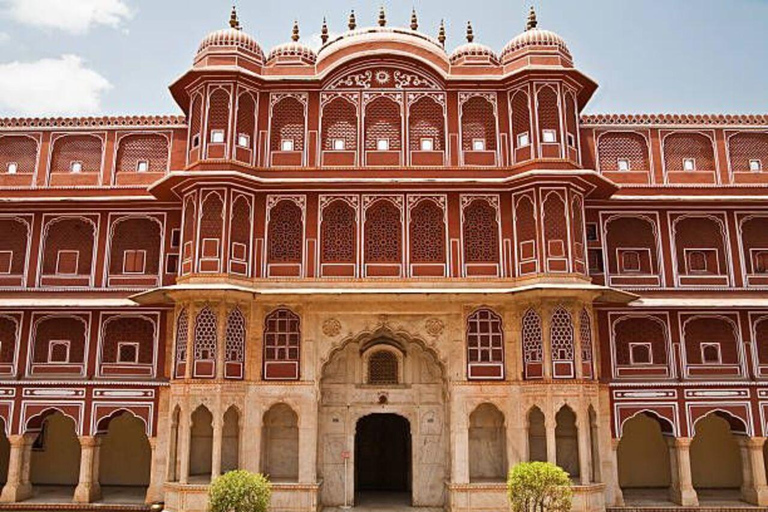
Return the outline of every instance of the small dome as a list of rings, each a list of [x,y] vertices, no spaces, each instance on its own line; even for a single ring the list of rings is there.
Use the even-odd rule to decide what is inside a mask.
[[[495,52],[490,47],[478,43],[470,42],[457,47],[450,56],[450,62],[452,65],[461,64],[487,63],[495,65],[499,65],[499,59]]]
[[[201,41],[197,54],[197,59],[207,52],[228,52],[234,50],[243,52],[260,62],[264,62],[264,54],[259,44],[254,38],[238,28],[228,28],[210,33]]]
[[[506,62],[511,55],[525,49],[532,48],[548,48],[555,49],[563,53],[570,58],[571,54],[563,38],[557,34],[553,32],[536,28],[532,28],[527,30],[510,41],[504,48],[501,54],[502,61]]]
[[[317,55],[315,51],[309,47],[299,42],[291,42],[281,44],[273,48],[269,53],[267,60],[268,66],[278,60],[294,63],[299,62],[312,65],[317,61]]]

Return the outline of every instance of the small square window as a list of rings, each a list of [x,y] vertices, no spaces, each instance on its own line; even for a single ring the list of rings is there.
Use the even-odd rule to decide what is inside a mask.
[[[138,160],[136,168],[137,172],[148,172],[149,168],[149,161],[145,160]]]
[[[721,353],[721,348],[719,343],[701,343],[701,357],[702,363],[707,364],[719,364],[722,362]]]
[[[574,135],[569,133],[568,135],[567,133],[567,142],[569,147],[574,148],[575,148],[576,144],[576,139]]]
[[[621,270],[624,272],[639,272],[641,269],[641,263],[640,256],[639,252],[635,251],[628,250],[626,251],[620,252],[620,256]]]
[[[760,172],[762,169],[762,164],[761,160],[757,159],[753,159],[749,161],[749,167],[750,171],[755,172]]]
[[[172,274],[174,275],[178,273],[179,254],[169,254],[166,258],[166,265],[165,272],[168,274]]]
[[[530,145],[530,139],[528,131],[517,135],[517,147],[519,148],[526,147]]]
[[[382,138],[377,140],[377,150],[382,151],[388,151],[390,147],[389,140],[390,139]]]
[[[74,250],[61,250],[57,253],[56,274],[61,275],[77,275],[79,263],[79,252]]]
[[[294,140],[292,139],[283,139],[281,142],[281,151],[294,151]]]
[[[754,273],[759,274],[768,274],[768,250],[761,250],[753,253],[754,265]]]
[[[706,273],[708,270],[708,265],[707,256],[705,252],[701,251],[691,251],[687,253],[688,271],[692,273]]]
[[[473,139],[472,144],[472,149],[475,151],[484,151],[486,146],[485,145],[485,140],[483,139]]]
[[[586,228],[586,233],[587,241],[592,242],[598,241],[599,237],[598,236],[598,227],[596,223],[587,223]]]
[[[224,143],[225,139],[225,134],[224,130],[212,130],[211,133],[211,143]]]
[[[51,340],[49,344],[48,363],[70,363],[70,340]]]
[[[173,248],[179,248],[180,244],[181,234],[181,230],[178,228],[176,228],[171,230],[171,234],[170,247]]]
[[[340,151],[341,151],[345,150],[346,146],[345,140],[341,138],[338,138],[333,140],[332,144],[333,150]]]
[[[683,169],[686,171],[695,171],[696,169],[696,164],[695,159],[691,158],[685,158],[683,161]]]
[[[146,251],[142,250],[124,250],[123,269],[123,274],[142,274],[145,272],[146,264]]]
[[[200,136],[201,135],[197,134],[193,136],[192,141],[192,148],[196,148],[200,146]]]
[[[15,162],[11,162],[7,164],[7,170],[8,174],[16,174],[18,171],[18,164]]]
[[[138,343],[132,342],[118,342],[117,351],[117,363],[128,364],[138,364],[139,348]]]
[[[630,169],[630,160],[625,158],[620,158],[619,160],[618,158],[617,166],[619,171],[629,171]]]
[[[431,138],[422,138],[420,142],[420,147],[422,151],[433,151],[434,149],[434,140]]]
[[[10,274],[12,269],[13,255],[13,251],[0,251],[0,274],[6,274],[4,275]]]
[[[590,274],[603,274],[604,270],[603,255],[602,250],[598,249],[589,249],[588,254],[588,262],[589,270]]]
[[[555,143],[557,142],[556,131],[554,130],[543,130],[542,137],[542,141],[545,143]]]
[[[70,169],[72,173],[81,173],[83,169],[83,165],[82,162],[78,161],[72,161],[70,165]]]
[[[242,147],[246,148],[250,146],[250,137],[246,134],[241,133],[240,135],[239,133],[237,140],[237,146]]]
[[[653,364],[652,355],[652,349],[650,343],[630,343],[630,364]]]

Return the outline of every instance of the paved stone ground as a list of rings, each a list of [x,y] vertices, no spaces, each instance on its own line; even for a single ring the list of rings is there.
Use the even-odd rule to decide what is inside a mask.
[[[410,495],[406,493],[369,492],[359,494],[356,500],[355,506],[346,511],[338,507],[325,507],[323,512],[391,512],[395,511],[400,512],[443,512],[444,508],[416,507],[412,507],[410,503]]]

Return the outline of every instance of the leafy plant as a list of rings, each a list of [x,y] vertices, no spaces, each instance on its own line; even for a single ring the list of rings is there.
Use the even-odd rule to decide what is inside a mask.
[[[234,470],[215,478],[211,484],[209,492],[209,512],[266,512],[270,503],[271,491],[271,485],[269,481],[264,475],[252,473],[244,470]]]
[[[507,481],[508,496],[512,512],[569,512],[571,508],[573,492],[569,475],[562,468],[547,462],[525,462],[515,465],[509,473]]]

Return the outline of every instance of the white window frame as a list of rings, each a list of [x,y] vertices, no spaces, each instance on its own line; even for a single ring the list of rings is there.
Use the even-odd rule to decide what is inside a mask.
[[[231,258],[233,261],[242,263],[247,261],[247,245],[243,243],[239,242],[232,242],[232,254]],[[237,249],[241,248],[242,254],[242,258],[237,256]]]
[[[180,247],[181,239],[181,229],[179,228],[175,228],[171,230],[170,247],[174,249],[178,249]],[[175,245],[174,243],[174,238],[176,241]]]
[[[79,261],[80,251],[64,249],[57,252],[56,267],[56,275],[61,276],[74,276],[78,275]],[[60,258],[63,253],[73,253],[76,255],[75,262],[75,269],[74,273],[62,273],[59,271],[60,263]]]
[[[286,152],[290,152],[295,151],[295,143],[294,139],[293,139],[285,138],[287,139],[282,139],[280,143],[280,150]]]
[[[195,134],[192,138],[192,148],[195,149],[199,147],[200,145],[200,141],[201,139],[200,134]]]
[[[203,238],[201,242],[200,251],[201,259],[211,260],[212,259],[218,259],[221,253],[220,251],[221,247],[220,242],[222,241],[218,238]],[[213,256],[206,255],[207,253],[206,249],[208,244],[212,244],[210,243],[215,243],[215,255]]]
[[[576,136],[570,133],[567,133],[566,137],[567,139],[567,143],[568,147],[572,148],[576,148]]]
[[[762,165],[762,161],[759,159],[750,159],[749,162],[749,168],[750,172],[761,172],[763,168]],[[753,167],[753,164],[757,164],[755,165]]]
[[[140,344],[137,342],[117,342],[116,363],[119,364],[130,364],[134,365],[139,363],[139,350]],[[121,353],[121,348],[125,346],[130,346],[134,347],[135,351],[135,356],[133,361],[122,361],[120,357]]]
[[[249,135],[244,133],[239,133],[237,137],[237,146],[243,148],[250,148],[251,142],[250,144],[251,139]]]
[[[642,272],[642,264],[641,255],[640,251],[633,249],[618,249],[618,254],[619,272],[622,274],[627,273],[632,274],[636,274]],[[624,264],[624,256],[628,254],[635,254],[637,257],[637,269],[626,268]]]
[[[50,364],[70,364],[71,348],[71,340],[50,340],[48,346],[48,353],[47,362]],[[65,361],[53,361],[52,358],[53,350],[55,346],[62,346],[66,347],[66,356]]]
[[[150,168],[150,164],[149,160],[145,159],[142,159],[137,161],[136,168],[136,172],[141,173],[149,172]]]
[[[697,170],[696,162],[696,158],[683,158],[683,171],[686,172],[692,172]],[[690,168],[688,168],[688,163],[692,164]]]
[[[617,168],[619,172],[627,172],[631,170],[631,160],[627,158],[618,158],[617,161]],[[624,169],[623,167],[622,169],[622,163],[626,164]]]
[[[420,140],[420,144],[419,146],[421,151],[435,151],[434,146],[434,138],[432,137],[422,137]],[[429,147],[424,147],[427,146]]]
[[[123,265],[122,272],[124,274],[129,274],[140,275],[145,274],[147,261],[146,256],[147,251],[142,249],[128,249],[123,251]],[[127,257],[126,256],[128,252],[137,253],[143,253],[143,263],[141,271],[127,271],[126,268]]]
[[[210,135],[210,144],[224,144],[226,140],[225,131],[221,129],[214,129],[216,130],[211,130]]]
[[[18,163],[16,162],[8,162],[7,167],[6,165],[7,173],[10,174],[17,174],[18,170]]]
[[[332,139],[332,150],[337,151],[345,151],[346,149],[346,140],[343,138],[336,138]]]
[[[700,345],[700,352],[702,364],[706,365],[715,364],[722,365],[722,357],[721,344],[718,342],[702,342]],[[717,361],[705,361],[705,349],[709,347],[715,347],[717,350]]]
[[[3,250],[5,251],[0,251],[0,255],[4,255],[8,254],[9,255],[8,262],[8,266],[6,269],[0,268],[0,275],[10,275],[13,267],[13,258],[14,252],[9,250]]]
[[[542,130],[542,143],[547,144],[557,144],[557,134],[556,130],[548,129],[544,129],[546,130]],[[550,140],[546,140],[549,138]]]
[[[521,133],[517,135],[516,142],[517,140],[517,148],[522,148],[530,146],[531,142],[530,140],[530,136],[529,132],[526,131]]]
[[[83,172],[83,165],[82,161],[78,161],[76,160],[70,162],[70,172],[74,174],[79,174]]]
[[[388,138],[378,138],[376,142],[376,145],[377,151],[389,151],[390,149],[390,142]]]
[[[709,267],[709,262],[707,256],[708,252],[715,252],[715,260],[717,276],[719,273],[720,266],[719,259],[719,251],[714,248],[684,248],[685,267],[686,275],[691,275],[714,274]],[[692,270],[690,267],[690,254],[695,252],[700,252],[704,254],[705,269],[701,270]]]
[[[750,253],[752,268],[752,274],[759,275],[763,275],[768,274],[768,267],[765,272],[757,272],[757,262],[759,254],[768,254],[768,249],[764,248],[751,248]]]
[[[479,138],[474,138],[476,139],[472,139],[472,150],[475,151],[486,151],[486,143],[485,139]]]
[[[629,348],[630,364],[635,365],[642,366],[646,366],[653,365],[653,355],[652,344],[649,342],[629,342]],[[648,362],[643,362],[635,361],[634,352],[635,347],[646,347],[648,354]]]

